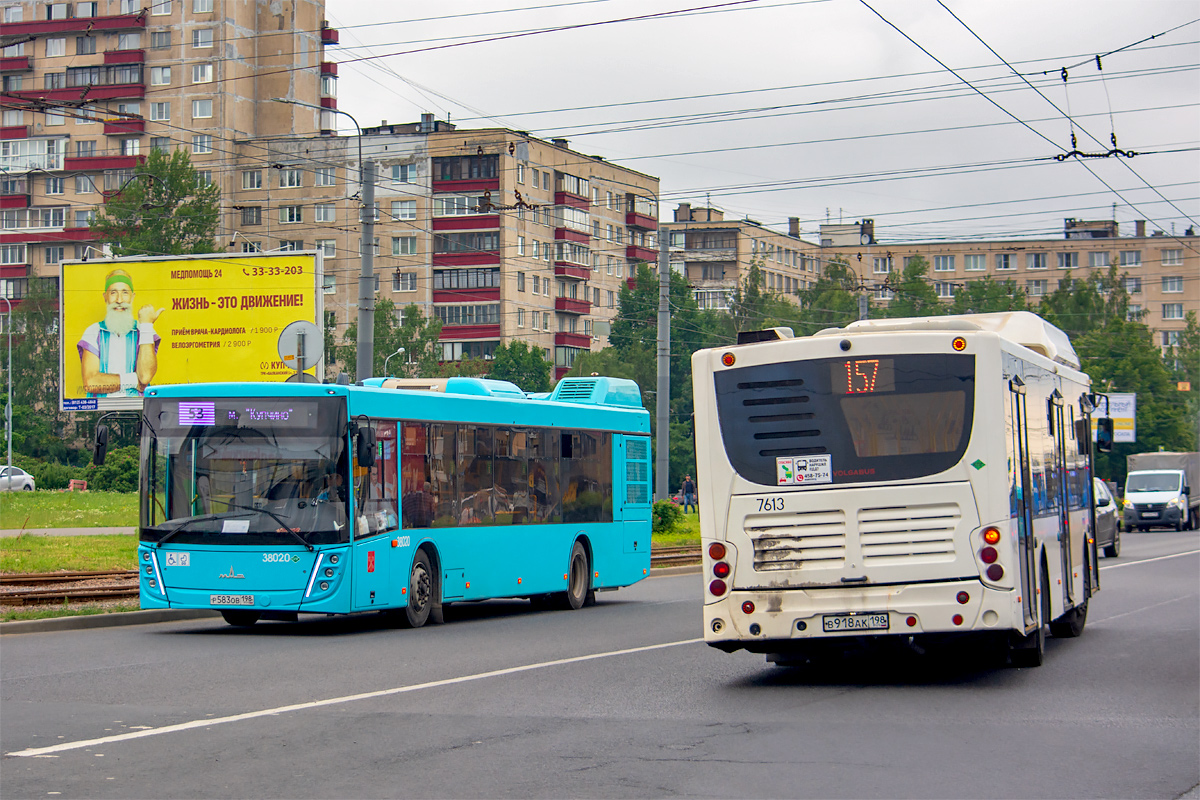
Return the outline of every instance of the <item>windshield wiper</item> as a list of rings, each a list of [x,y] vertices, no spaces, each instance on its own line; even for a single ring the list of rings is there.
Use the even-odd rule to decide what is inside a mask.
[[[229,508],[235,508],[258,512],[267,514],[280,524],[283,531],[289,534],[305,547],[312,553],[315,549],[304,537],[292,530],[290,526],[279,516],[273,512],[265,508],[247,507],[229,503],[225,505]]]
[[[155,543],[156,549],[160,547],[166,542],[187,528],[194,523],[211,520],[220,519],[227,515],[227,513],[214,513],[191,517],[181,523]]]

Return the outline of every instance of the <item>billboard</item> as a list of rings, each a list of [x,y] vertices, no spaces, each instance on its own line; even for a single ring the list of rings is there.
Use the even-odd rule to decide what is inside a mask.
[[[1114,443],[1131,443],[1136,441],[1136,393],[1107,393],[1107,405],[1104,399],[1099,400],[1095,411],[1092,417],[1092,439],[1096,440],[1096,419],[1109,416],[1113,419],[1114,437]]]
[[[283,253],[122,258],[62,263],[60,283],[60,397],[63,410],[141,409],[144,388],[153,384],[296,380],[297,372],[286,364],[279,346],[281,333],[294,322],[310,323],[320,330],[323,297],[320,254],[309,250]],[[309,353],[319,351],[322,341],[308,342]],[[319,365],[308,367],[309,382]]]

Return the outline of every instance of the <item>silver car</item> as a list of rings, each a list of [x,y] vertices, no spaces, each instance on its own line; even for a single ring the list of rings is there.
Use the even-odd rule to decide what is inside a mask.
[[[12,466],[5,466],[0,469],[0,491],[13,491],[17,490],[32,491],[36,488],[34,476],[19,468]]]
[[[1107,557],[1119,557],[1120,549],[1119,510],[1111,492],[1105,482],[1098,478],[1094,478],[1094,496],[1096,520],[1096,528],[1095,535],[1097,547],[1103,549],[1103,554]]]

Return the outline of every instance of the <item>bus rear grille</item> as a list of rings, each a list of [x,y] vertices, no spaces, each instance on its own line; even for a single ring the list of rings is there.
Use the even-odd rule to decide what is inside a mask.
[[[953,561],[955,557],[955,532],[961,519],[961,509],[957,503],[940,503],[900,507],[864,508],[858,511],[857,520],[864,565],[889,565]]]
[[[844,566],[846,555],[846,513],[840,509],[796,514],[764,515],[753,515],[746,518],[744,529],[754,544],[754,570],[759,571],[789,570],[807,567],[834,568]]]

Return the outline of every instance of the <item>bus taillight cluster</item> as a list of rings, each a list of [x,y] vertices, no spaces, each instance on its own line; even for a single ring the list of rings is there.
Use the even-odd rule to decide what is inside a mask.
[[[985,545],[979,552],[979,556],[982,562],[989,565],[984,573],[990,581],[999,581],[1004,575],[1004,570],[1001,564],[996,563],[999,557],[999,552],[994,545],[999,543],[1001,536],[999,529],[994,527],[987,527],[982,534]]]
[[[726,555],[726,548],[722,543],[714,542],[709,545],[708,552],[709,557],[714,561],[713,570],[714,579],[709,583],[709,590],[711,594],[717,597],[723,596],[729,589],[724,579],[730,575],[731,567],[729,563],[723,560]]]

